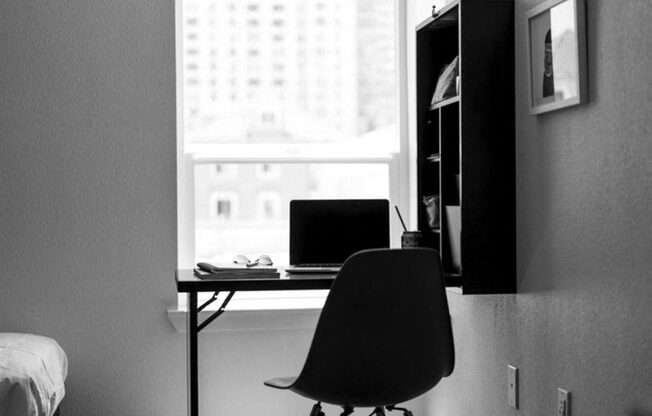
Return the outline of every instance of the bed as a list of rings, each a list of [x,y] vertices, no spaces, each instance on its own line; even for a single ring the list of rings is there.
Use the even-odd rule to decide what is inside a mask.
[[[64,384],[68,369],[68,363],[66,354],[56,341],[47,337],[29,334],[9,333],[0,333],[0,416],[50,416],[59,415],[58,408],[65,394]]]

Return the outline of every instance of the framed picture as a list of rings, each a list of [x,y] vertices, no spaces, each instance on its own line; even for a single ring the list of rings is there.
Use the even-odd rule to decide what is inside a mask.
[[[587,102],[585,4],[584,0],[549,0],[526,13],[527,25],[527,48],[530,102],[530,114],[538,114]]]

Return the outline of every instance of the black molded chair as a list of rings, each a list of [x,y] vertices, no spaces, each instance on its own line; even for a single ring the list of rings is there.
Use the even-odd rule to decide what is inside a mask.
[[[265,381],[265,385],[280,389],[287,389],[316,401],[310,416],[322,416],[321,402],[338,405],[344,408],[343,416],[350,414],[354,407],[373,407],[377,416],[384,416],[384,410],[401,410],[408,416],[412,413],[395,405],[421,395],[435,386],[441,378],[451,374],[454,367],[454,346],[449,312],[439,257],[435,250],[422,248],[408,249],[385,249],[367,250],[356,253],[346,261],[333,284],[320,316],[308,355],[299,376],[276,378]]]

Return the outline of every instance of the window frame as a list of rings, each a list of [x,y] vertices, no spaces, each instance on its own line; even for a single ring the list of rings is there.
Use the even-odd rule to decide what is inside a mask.
[[[187,150],[184,139],[184,73],[183,0],[175,0],[175,52],[176,74],[177,168],[177,269],[187,269],[195,266],[195,225],[194,206],[195,166],[203,164],[287,164],[298,163],[305,164],[334,163],[367,164],[388,164],[390,203],[398,206],[410,225],[414,222],[416,207],[411,196],[416,194],[415,181],[409,179],[415,176],[415,167],[410,163],[414,149],[409,138],[408,95],[407,30],[406,31],[407,3],[403,0],[394,0],[396,13],[394,33],[396,34],[395,49],[396,55],[396,131],[399,136],[399,152],[337,155],[319,152],[295,155],[221,155]],[[390,227],[392,239],[391,246],[396,247],[400,246],[401,225],[396,217],[391,215]],[[178,309],[185,310],[185,297],[179,294],[178,299]],[[290,294],[283,294],[281,298],[297,298]]]

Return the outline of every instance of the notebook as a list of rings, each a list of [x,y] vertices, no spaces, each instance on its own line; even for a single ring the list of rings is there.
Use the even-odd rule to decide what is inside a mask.
[[[354,200],[291,200],[290,205],[290,266],[285,269],[287,273],[336,273],[347,258],[358,251],[366,249],[389,247],[389,204],[388,200],[372,199],[358,199]]]

